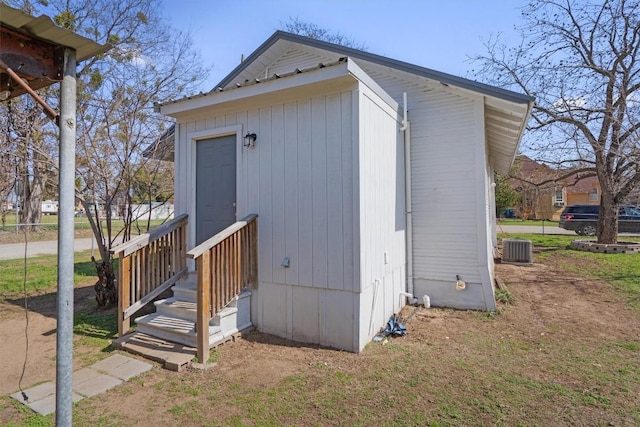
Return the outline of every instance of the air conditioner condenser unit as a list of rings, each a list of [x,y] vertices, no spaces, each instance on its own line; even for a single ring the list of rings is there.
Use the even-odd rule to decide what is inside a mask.
[[[531,264],[533,263],[532,252],[532,243],[530,240],[512,239],[503,239],[503,248],[502,263],[508,263]]]

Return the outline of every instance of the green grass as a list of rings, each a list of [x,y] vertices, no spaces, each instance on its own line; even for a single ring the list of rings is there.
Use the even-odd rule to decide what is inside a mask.
[[[57,230],[58,226],[58,215],[42,215],[40,223],[43,229],[48,230]],[[16,224],[15,214],[7,214],[5,225],[0,224],[0,231],[15,232]],[[90,227],[89,223],[87,218],[78,217],[74,219],[74,226],[76,230],[89,229]],[[122,225],[122,220],[118,222]]]
[[[55,289],[57,282],[57,255],[46,255],[26,259],[26,291],[30,294],[44,291],[50,289]],[[2,281],[0,285],[0,299],[3,298],[14,296],[24,291],[24,278],[25,264],[23,259],[18,260],[0,260],[0,277],[2,277]],[[94,267],[90,259],[90,251],[76,252],[74,267],[74,283],[79,284],[85,284],[94,281],[96,276]]]
[[[114,310],[104,311],[96,308],[85,311],[77,312],[74,317],[74,334],[78,335],[82,337],[81,342],[86,345],[93,346],[100,349],[105,352],[109,352],[113,350],[109,343],[113,339],[117,338],[117,317]]]
[[[496,301],[505,304],[515,304],[515,297],[508,290],[500,289],[496,289],[495,293],[495,297]]]

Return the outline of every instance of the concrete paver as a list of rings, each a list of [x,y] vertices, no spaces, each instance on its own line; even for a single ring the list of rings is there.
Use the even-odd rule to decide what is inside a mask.
[[[87,368],[80,371],[86,371],[80,376],[84,379],[81,381],[76,381],[76,377],[74,373],[73,390],[79,394],[86,397],[91,397],[104,392],[124,382],[118,378],[117,378],[104,374],[98,373],[97,371]]]
[[[148,363],[120,355],[115,355],[93,365],[93,368],[99,371],[108,373],[108,374],[124,381],[136,376],[151,369],[152,366]]]
[[[104,392],[118,385],[131,378],[141,374],[151,369],[151,364],[117,354],[115,354],[87,368],[81,369],[73,373],[73,394],[72,398],[74,403],[85,397],[91,397]],[[50,381],[23,391],[29,399],[25,400],[22,393],[18,392],[11,395],[12,398],[26,405],[36,412],[42,415],[47,415],[55,412],[55,381]]]

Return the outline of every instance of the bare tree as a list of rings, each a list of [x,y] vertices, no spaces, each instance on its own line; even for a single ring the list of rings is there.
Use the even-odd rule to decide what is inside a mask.
[[[526,149],[534,153],[536,159],[550,164],[565,165],[597,174],[602,190],[597,236],[600,243],[615,243],[617,239],[618,208],[640,184],[640,2],[636,0],[533,0],[521,11],[525,23],[520,28],[522,39],[518,45],[508,47],[499,36],[487,42],[488,55],[475,58],[482,66],[476,74],[490,83],[508,87],[515,87],[536,98],[537,102],[530,123]]]
[[[101,43],[108,43],[113,47],[105,54],[94,57],[80,64],[78,84],[77,163],[77,197],[82,203],[97,241],[100,259],[94,260],[99,278],[95,286],[98,305],[105,307],[115,304],[117,300],[114,265],[110,250],[114,244],[131,237],[132,225],[135,221],[131,208],[135,178],[148,161],[140,153],[168,127],[167,119],[154,111],[154,102],[180,97],[192,92],[206,76],[207,71],[202,66],[188,35],[174,30],[162,20],[158,0],[50,0],[36,3],[25,1],[18,2],[32,14],[45,13],[53,18],[55,23]],[[115,221],[116,216],[124,222]]]
[[[305,22],[297,17],[290,17],[288,22],[280,23],[283,30],[291,33],[344,46],[360,50],[367,50],[366,44],[357,42],[339,32],[334,32],[328,29],[319,27],[317,24]]]
[[[4,102],[0,108],[0,113],[3,117],[3,158],[2,162],[5,167],[2,173],[4,182],[0,187],[0,191],[8,191],[15,190],[17,182],[20,189],[17,202],[20,206],[20,221],[27,230],[35,230],[41,219],[41,205],[44,197],[50,193],[52,184],[56,181],[57,173],[57,166],[54,161],[57,151],[57,132],[54,125],[42,112],[35,102],[27,96]]]
[[[7,104],[0,104],[0,219],[2,226],[6,226],[6,217],[8,212],[9,200],[11,195],[14,191],[16,178],[16,172],[14,151],[14,147],[10,138],[11,128],[10,118],[8,112]]]

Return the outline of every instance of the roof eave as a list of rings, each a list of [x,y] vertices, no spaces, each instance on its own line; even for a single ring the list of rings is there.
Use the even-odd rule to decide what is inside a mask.
[[[277,31],[262,44],[219,83],[216,87],[225,87],[231,84],[244,69],[279,40],[285,40],[321,49],[332,51],[342,55],[368,61],[408,72],[446,84],[458,87],[501,99],[506,101],[524,104],[534,101],[533,97],[468,79],[441,72],[405,62],[347,47],[282,31]]]

